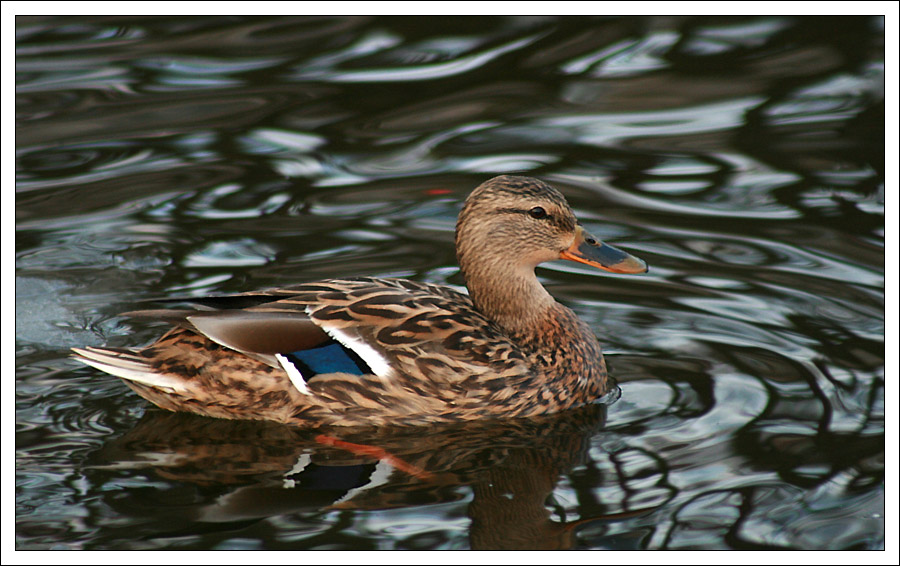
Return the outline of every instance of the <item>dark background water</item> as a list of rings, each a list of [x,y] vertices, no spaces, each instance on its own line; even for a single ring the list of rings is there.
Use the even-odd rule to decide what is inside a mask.
[[[16,23],[16,544],[18,549],[374,549],[517,548],[638,549],[876,549],[885,547],[884,330],[885,21],[883,17],[18,17]],[[149,298],[235,292],[335,276],[380,275],[459,285],[452,234],[456,213],[468,190],[497,173],[539,176],[563,190],[589,230],[647,260],[652,271],[641,278],[597,273],[573,264],[548,264],[538,271],[545,286],[595,328],[623,394],[612,404],[539,422],[491,422],[465,427],[346,435],[341,440],[377,445],[408,463],[358,456],[286,426],[218,421],[154,410],[115,379],[67,359],[71,345],[145,345],[161,331],[118,316]]]

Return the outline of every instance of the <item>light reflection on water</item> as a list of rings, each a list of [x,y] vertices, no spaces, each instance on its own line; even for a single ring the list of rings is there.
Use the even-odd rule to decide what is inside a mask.
[[[17,20],[16,241],[17,546],[21,548],[358,548],[884,548],[884,22],[876,18],[450,18],[434,25],[416,18],[200,18],[21,18]],[[538,271],[543,284],[597,330],[622,396],[610,405],[537,423],[502,422],[407,433],[348,432],[346,438],[381,446],[431,475],[418,476],[314,442],[309,434],[278,425],[214,421],[152,410],[117,381],[66,359],[70,345],[144,345],[160,331],[116,316],[153,297],[230,293],[334,276],[372,274],[461,286],[452,246],[455,215],[466,193],[487,177],[512,171],[542,177],[562,189],[589,230],[649,261],[651,273],[634,279],[555,262]]]

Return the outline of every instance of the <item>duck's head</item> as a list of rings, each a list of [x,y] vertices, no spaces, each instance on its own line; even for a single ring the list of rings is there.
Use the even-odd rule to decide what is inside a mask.
[[[572,260],[615,273],[642,273],[648,270],[645,262],[594,237],[578,224],[576,217],[561,193],[538,179],[514,176],[499,176],[485,182],[475,189],[466,200],[457,222],[456,245],[459,263],[471,291],[471,279],[496,276],[506,273],[527,276],[540,263],[560,259]]]

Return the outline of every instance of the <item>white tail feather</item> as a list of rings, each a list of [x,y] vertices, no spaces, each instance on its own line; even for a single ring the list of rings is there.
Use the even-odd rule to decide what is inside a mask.
[[[75,353],[75,359],[100,370],[123,379],[136,382],[147,386],[179,392],[185,391],[183,383],[178,379],[154,372],[149,365],[141,359],[126,352],[89,347],[87,348],[71,348]]]

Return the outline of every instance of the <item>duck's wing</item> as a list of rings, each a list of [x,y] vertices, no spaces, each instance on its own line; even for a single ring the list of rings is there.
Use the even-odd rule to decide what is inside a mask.
[[[340,344],[360,357],[375,375],[384,378],[400,375],[434,381],[459,382],[495,373],[497,379],[530,373],[530,365],[515,345],[494,325],[475,309],[468,296],[448,287],[399,279],[356,278],[326,281],[273,291],[281,298],[245,309],[250,312],[272,315],[303,312],[311,322]]]
[[[514,344],[474,308],[468,296],[449,287],[397,279],[358,278],[330,280],[261,292],[187,300],[209,310],[174,310],[170,309],[135,311],[127,315],[161,320],[190,329],[222,345],[287,371],[296,383],[295,368],[305,382],[335,373],[373,374],[381,378],[403,377],[431,381],[457,383],[491,374],[500,379],[529,374],[530,365]]]
[[[201,301],[207,310],[138,311],[130,314],[173,323],[177,326],[144,349],[89,348],[73,349],[76,359],[124,379],[135,391],[163,409],[187,411],[222,418],[261,418],[296,424],[424,424],[438,420],[453,421],[488,412],[485,407],[509,403],[520,391],[533,389],[536,375],[520,350],[473,307],[467,296],[445,287],[399,280],[357,279],[333,280],[233,298],[219,297]]]

